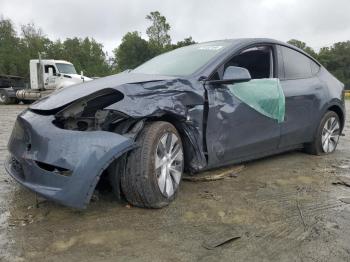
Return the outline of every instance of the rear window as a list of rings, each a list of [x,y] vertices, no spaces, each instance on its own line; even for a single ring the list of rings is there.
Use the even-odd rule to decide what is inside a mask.
[[[313,61],[306,56],[299,52],[287,47],[281,46],[284,63],[284,74],[285,74],[284,78],[287,79],[293,79],[308,78],[312,77],[315,73],[312,72],[311,67],[311,62],[314,63]]]

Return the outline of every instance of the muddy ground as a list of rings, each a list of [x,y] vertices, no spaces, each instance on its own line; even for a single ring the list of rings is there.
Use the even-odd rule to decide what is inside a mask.
[[[140,209],[116,202],[109,193],[102,194],[83,211],[74,210],[46,201],[41,203],[36,207],[35,195],[15,183],[5,172],[4,168],[0,166],[0,261],[350,261],[350,204],[343,203],[339,199],[350,196],[350,187],[331,184],[340,176],[350,177],[350,121],[348,120],[337,151],[332,155],[319,157],[297,152],[288,153],[245,164],[246,168],[236,176],[212,182],[191,182],[183,181],[178,198],[169,207],[158,210]],[[3,162],[7,153],[6,144],[16,116],[26,106],[0,106],[0,161]],[[203,243],[210,239],[228,236],[241,236],[239,239],[210,250],[203,247]],[[350,116],[350,100],[346,105]]]

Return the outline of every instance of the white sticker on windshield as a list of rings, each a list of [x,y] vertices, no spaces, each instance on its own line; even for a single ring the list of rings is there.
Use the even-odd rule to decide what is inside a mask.
[[[222,46],[202,46],[197,49],[204,50],[218,50],[224,47]]]

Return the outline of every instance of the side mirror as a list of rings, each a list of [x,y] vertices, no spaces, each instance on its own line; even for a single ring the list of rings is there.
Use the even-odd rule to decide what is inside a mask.
[[[251,76],[249,72],[246,68],[233,66],[228,66],[225,70],[223,75],[223,79],[221,80],[217,80],[209,81],[210,83],[217,84],[232,84],[238,82],[242,82],[249,81],[251,80]]]
[[[51,67],[48,68],[48,73],[49,77],[52,77],[53,75],[53,68]]]

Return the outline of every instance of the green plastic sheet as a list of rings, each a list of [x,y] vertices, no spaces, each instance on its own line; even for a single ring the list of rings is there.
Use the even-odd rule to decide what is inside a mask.
[[[279,79],[272,78],[274,79],[256,79],[248,81],[249,82],[236,83],[228,86],[231,92],[240,100],[246,104],[260,113],[268,117],[275,119],[280,123],[284,121],[285,111],[285,97],[279,81]]]

